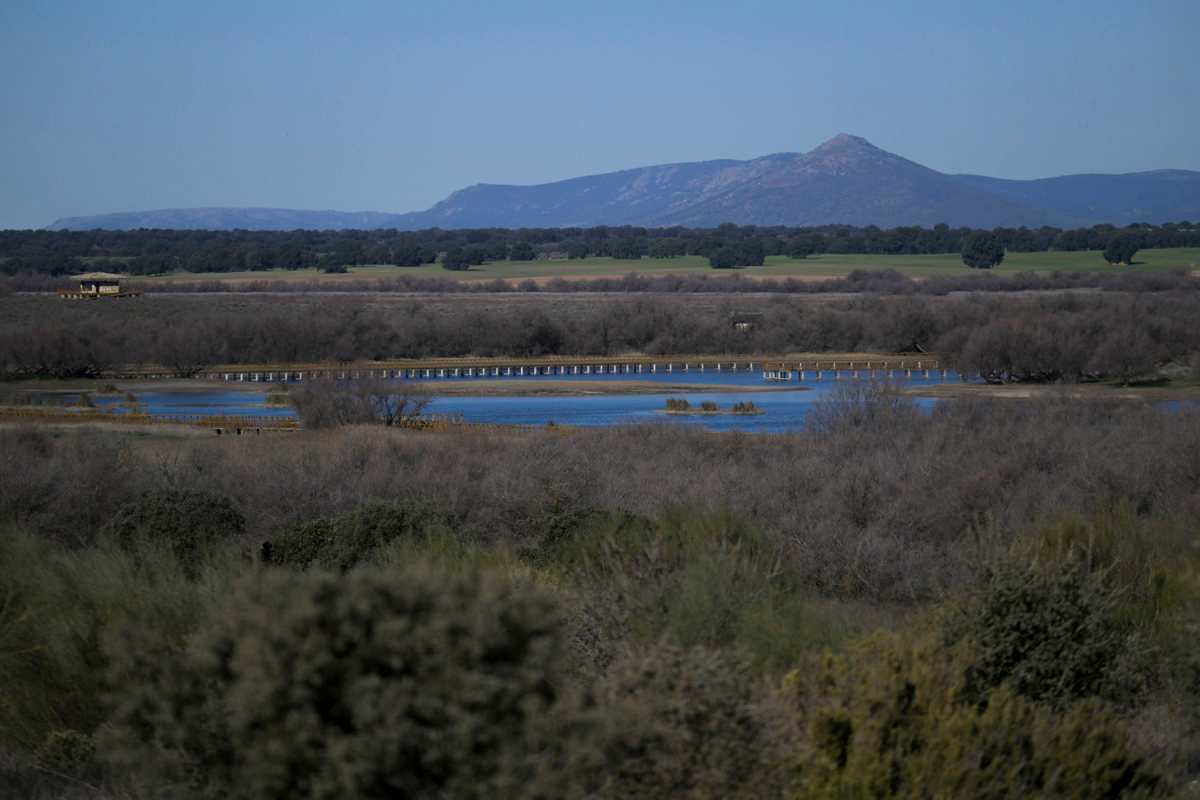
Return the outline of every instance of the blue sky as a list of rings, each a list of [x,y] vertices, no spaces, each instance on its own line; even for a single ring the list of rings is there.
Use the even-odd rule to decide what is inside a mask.
[[[217,205],[396,211],[423,209],[457,188],[477,182],[532,183],[646,164],[807,150],[843,130],[937,169],[1022,178],[1076,172],[1118,172],[1170,167],[1200,169],[1200,6],[1198,0],[947,2],[573,2],[235,2],[2,0],[0,21],[0,227],[41,227],[59,216],[169,207]]]

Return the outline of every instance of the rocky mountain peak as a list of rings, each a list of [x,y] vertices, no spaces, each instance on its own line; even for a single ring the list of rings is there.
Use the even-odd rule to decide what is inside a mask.
[[[851,151],[878,151],[878,149],[865,138],[845,133],[840,133],[827,140],[815,148],[810,152],[817,154]]]

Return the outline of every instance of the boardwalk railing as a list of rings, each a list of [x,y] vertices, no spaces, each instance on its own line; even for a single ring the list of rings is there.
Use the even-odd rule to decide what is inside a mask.
[[[811,360],[795,359],[768,361],[763,363],[763,379],[767,381],[791,381],[794,377],[802,382],[830,378],[889,378],[918,378],[947,377],[949,373],[935,356],[923,355],[919,357],[897,357],[893,358],[873,357],[854,359],[834,360],[815,359]]]
[[[141,297],[144,292],[140,289],[124,289],[118,292],[102,293],[71,289],[58,289],[57,294],[60,299],[120,299],[137,297]]]
[[[162,379],[174,377],[196,377],[225,382],[296,382],[315,378],[345,380],[368,378],[388,379],[481,378],[534,376],[621,375],[704,372],[739,372],[789,369],[802,362],[808,370],[837,370],[863,368],[907,370],[940,368],[937,357],[932,355],[810,354],[792,356],[734,355],[657,355],[629,354],[617,356],[554,356],[519,358],[463,358],[407,359],[345,364],[246,364],[177,369],[154,366],[128,366],[110,371],[108,377],[134,379]]]

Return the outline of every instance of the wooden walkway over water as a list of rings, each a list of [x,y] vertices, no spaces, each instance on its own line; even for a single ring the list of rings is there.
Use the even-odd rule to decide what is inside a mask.
[[[165,367],[128,367],[111,371],[111,377],[127,379],[153,379],[177,377],[194,377],[212,381],[286,383],[317,379],[355,380],[360,379],[411,379],[539,377],[570,377],[584,375],[636,375],[659,374],[682,375],[711,372],[762,372],[764,380],[800,380],[851,377],[929,377],[941,368],[937,357],[929,354],[897,355],[867,354],[841,354],[837,355],[753,356],[740,355],[610,356],[556,356],[521,358],[452,358],[395,360],[346,364],[319,364],[231,365],[207,367],[186,375]]]

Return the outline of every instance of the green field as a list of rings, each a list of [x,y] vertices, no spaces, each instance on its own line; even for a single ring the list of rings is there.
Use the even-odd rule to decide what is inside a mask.
[[[263,280],[317,280],[334,282],[365,278],[384,278],[402,276],[449,278],[459,280],[527,279],[615,277],[633,273],[648,275],[674,274],[741,275],[746,277],[823,279],[844,276],[857,269],[873,270],[894,269],[908,276],[919,278],[949,275],[978,275],[987,271],[966,268],[957,254],[938,255],[822,255],[800,260],[780,256],[770,257],[764,266],[735,270],[713,270],[704,257],[691,256],[663,259],[624,260],[605,258],[490,263],[462,272],[448,271],[435,264],[418,267],[369,266],[351,268],[347,275],[327,275],[315,269],[217,273],[180,273],[143,279],[152,282],[213,280],[234,281]],[[1008,253],[1002,265],[990,271],[1001,276],[1027,271],[1045,273],[1060,271],[1114,272],[1134,270],[1161,270],[1179,267],[1200,270],[1200,248],[1176,248],[1139,251],[1133,267],[1108,265],[1097,251],[1063,252]]]

